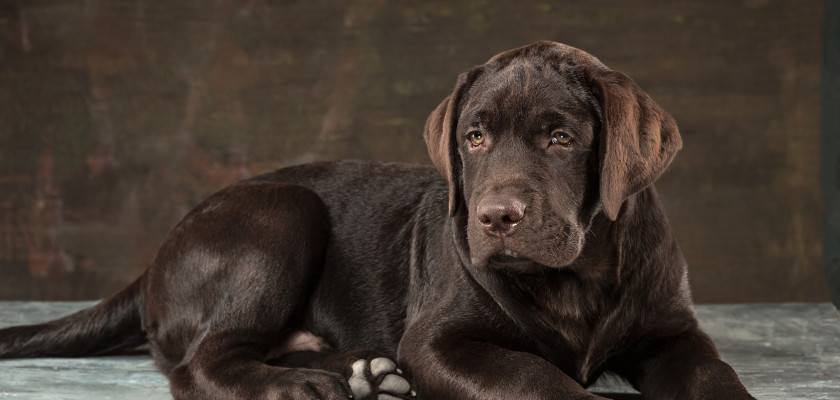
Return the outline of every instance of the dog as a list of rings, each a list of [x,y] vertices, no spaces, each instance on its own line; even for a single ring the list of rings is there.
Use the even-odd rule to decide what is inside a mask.
[[[460,75],[454,89],[428,117],[423,134],[433,166],[366,162],[326,162],[285,168],[234,184],[198,204],[169,234],[145,273],[121,292],[93,307],[51,322],[0,330],[0,357],[85,356],[109,353],[147,343],[159,370],[168,376],[175,399],[604,399],[584,389],[605,372],[625,379],[649,399],[752,399],[733,369],[721,360],[713,342],[698,326],[690,295],[686,265],[653,185],[683,145],[674,119],[626,76],[610,69],[584,50],[545,41],[501,53]]]

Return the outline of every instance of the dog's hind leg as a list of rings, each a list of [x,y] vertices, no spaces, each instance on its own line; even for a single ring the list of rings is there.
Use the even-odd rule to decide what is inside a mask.
[[[326,209],[317,194],[301,186],[262,182],[244,182],[217,193],[191,211],[173,231],[162,246],[149,271],[146,289],[149,294],[144,324],[155,359],[160,369],[169,376],[172,393],[178,399],[347,399],[353,394],[346,378],[338,373],[321,370],[272,366],[266,362],[271,350],[284,341],[286,336],[300,325],[308,297],[320,274],[329,234],[329,221]]]
[[[307,399],[344,400],[352,397],[352,391],[346,379],[340,374],[323,370],[271,366],[264,361],[264,340],[239,332],[216,332],[203,338],[195,347],[189,362],[178,365],[169,374],[171,390],[175,399],[291,399],[300,400]]]

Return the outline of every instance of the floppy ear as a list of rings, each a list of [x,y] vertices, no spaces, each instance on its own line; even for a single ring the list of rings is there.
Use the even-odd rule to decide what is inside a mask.
[[[605,212],[612,221],[616,219],[622,204],[628,197],[640,191],[653,183],[669,165],[677,151],[683,146],[675,120],[636,85],[634,81],[623,73],[610,70],[605,68],[590,76],[599,93],[603,116],[602,136],[600,141],[601,165],[600,198]]]
[[[424,137],[429,153],[432,162],[442,177],[448,182],[449,194],[449,204],[448,213],[450,217],[454,216],[458,209],[460,200],[462,196],[460,178],[461,170],[460,159],[458,151],[458,139],[456,135],[460,103],[472,82],[474,82],[479,73],[479,68],[474,68],[473,70],[460,74],[456,85],[452,93],[443,100],[427,119],[424,131]]]

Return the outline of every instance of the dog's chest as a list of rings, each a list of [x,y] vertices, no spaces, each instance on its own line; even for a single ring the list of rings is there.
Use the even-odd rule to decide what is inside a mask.
[[[627,312],[621,309],[608,291],[601,287],[587,285],[575,280],[561,280],[538,286],[530,299],[535,326],[529,328],[543,331],[532,336],[539,341],[538,347],[545,358],[553,362],[571,377],[585,385],[591,383],[603,369],[609,358],[617,353],[630,327]]]

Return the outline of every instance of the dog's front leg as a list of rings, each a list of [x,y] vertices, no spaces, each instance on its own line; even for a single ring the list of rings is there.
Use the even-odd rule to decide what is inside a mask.
[[[604,399],[589,392],[555,366],[534,354],[511,350],[489,342],[468,338],[464,329],[440,329],[440,325],[424,326],[413,323],[400,342],[399,363],[407,368],[416,386],[419,399],[480,399],[484,400],[503,399]]]
[[[643,349],[639,349],[643,356],[640,361],[628,363],[627,371],[619,372],[629,379],[642,393],[645,398],[654,400],[675,399],[695,400],[708,399],[749,399],[756,400],[747,391],[732,368],[721,359],[711,340],[698,326],[680,335],[648,345]]]

